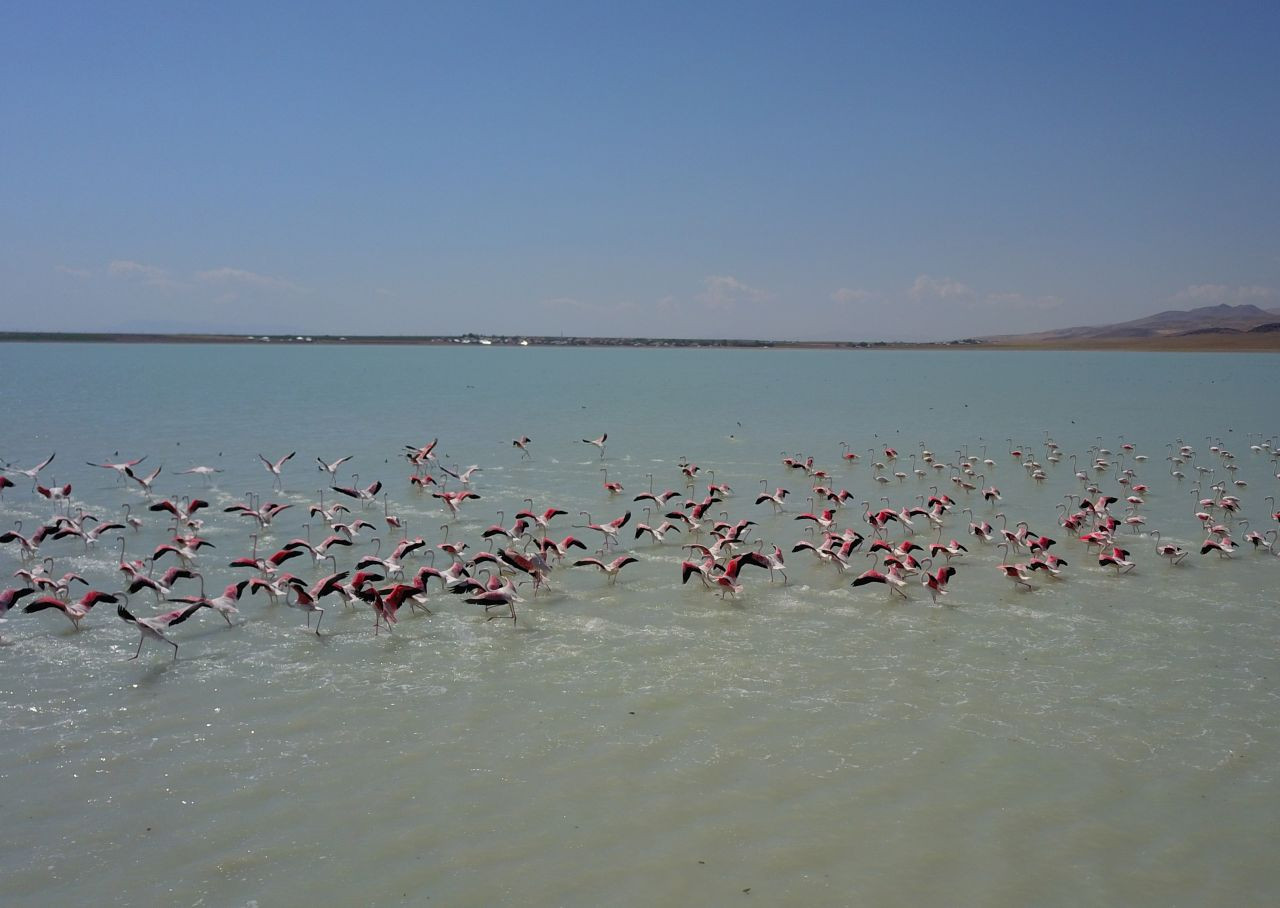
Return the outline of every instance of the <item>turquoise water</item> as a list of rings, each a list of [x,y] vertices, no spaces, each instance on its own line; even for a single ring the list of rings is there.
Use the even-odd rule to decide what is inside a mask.
[[[1268,904],[1279,882],[1270,847],[1277,807],[1277,559],[1260,550],[1201,557],[1197,500],[1226,481],[1254,530],[1266,531],[1279,468],[1264,442],[1277,436],[1272,355],[448,348],[7,345],[1,459],[26,469],[57,451],[40,482],[73,485],[72,508],[118,517],[128,502],[147,526],[125,536],[129,557],[142,557],[170,535],[139,489],[84,463],[147,455],[158,496],[208,498],[199,565],[211,593],[248,574],[225,564],[250,550],[250,522],[220,510],[252,492],[293,505],[262,537],[271,549],[296,536],[327,478],[314,461],[348,455],[343,484],[382,482],[409,535],[482,544],[481,530],[525,505],[564,507],[551,535],[596,536],[569,525],[620,516],[649,485],[686,491],[682,459],[735,490],[715,511],[756,521],[751,537],[785,549],[789,582],[746,568],[736,601],[680,581],[681,535],[660,546],[622,534],[623,548],[640,558],[612,584],[592,568],[557,567],[549,592],[526,596],[514,627],[431,587],[432,616],[403,613],[394,634],[374,636],[372,615],[329,599],[320,637],[306,629],[300,612],[249,598],[232,628],[211,612],[172,630],[180,655],[151,640],[131,662],[139,634],[101,606],[75,632],[59,614],[10,612],[0,627],[0,779],[7,833],[0,859],[5,904],[514,904],[921,904]],[[1052,537],[1071,566],[1020,591],[999,575],[1001,552],[966,535],[969,514],[949,512],[943,534],[970,547],[940,605],[915,580],[905,602],[879,586],[849,587],[870,561],[858,553],[846,575],[800,551],[810,479],[782,465],[783,455],[810,456],[853,496],[836,520],[866,532],[861,501],[911,505],[935,485],[984,518],[1001,511]],[[1138,567],[1117,577],[1056,523],[1065,494],[1079,494],[1076,468],[1124,500],[1116,466],[1094,472],[1092,446],[1121,453],[1144,492],[1142,533],[1120,533]],[[481,466],[459,519],[410,485],[403,447],[436,439],[444,466]],[[114,533],[87,553],[77,540],[46,541],[56,576],[74,569],[98,589],[120,588]],[[57,510],[20,477],[0,498],[0,517],[30,530]],[[968,455],[1004,499],[992,506],[922,460],[922,444],[944,465]],[[1175,568],[1157,557],[1149,529],[1196,551]],[[762,483],[791,489],[784,514],[753,502]],[[260,461],[296,450],[276,491]],[[1195,448],[1178,481],[1166,456],[1181,443]],[[176,472],[199,463],[222,469],[212,483]],[[14,546],[0,546],[0,568],[10,575],[23,564]],[[1033,481],[1010,447],[1040,461],[1046,479]],[[364,513],[389,539],[381,502]],[[369,530],[340,565],[372,551]],[[604,459],[581,439],[609,433]],[[510,439],[528,434],[532,459],[522,460]],[[603,489],[601,467],[626,490],[614,497]],[[884,446],[901,452],[874,480]],[[1061,447],[1062,461],[1048,462],[1046,437]],[[130,606],[149,615],[156,607],[140,594]],[[842,441],[863,458],[843,462]]]

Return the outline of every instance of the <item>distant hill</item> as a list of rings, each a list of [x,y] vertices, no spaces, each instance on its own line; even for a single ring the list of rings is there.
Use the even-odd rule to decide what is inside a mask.
[[[1173,341],[1178,338],[1214,336],[1230,337],[1247,333],[1264,334],[1280,331],[1280,311],[1265,310],[1251,304],[1235,305],[1222,304],[1186,310],[1168,310],[1146,317],[1111,325],[1074,327],[1021,335],[1000,335],[981,338],[984,343],[1015,346],[1046,346],[1105,345],[1138,342],[1139,346],[1151,342]]]

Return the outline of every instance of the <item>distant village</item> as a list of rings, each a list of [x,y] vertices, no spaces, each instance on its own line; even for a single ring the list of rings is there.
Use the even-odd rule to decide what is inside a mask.
[[[574,336],[492,335],[470,333],[459,335],[359,335],[126,333],[60,332],[0,332],[0,342],[143,343],[264,344],[298,344],[457,345],[525,347],[624,347],[650,348],[853,349],[981,345],[983,340],[967,339],[930,344],[877,341],[794,341],[699,338],[586,337]]]

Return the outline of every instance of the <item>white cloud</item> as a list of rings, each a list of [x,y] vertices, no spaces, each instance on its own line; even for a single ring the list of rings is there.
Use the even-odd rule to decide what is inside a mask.
[[[64,265],[59,265],[55,267],[58,272],[79,278],[88,278],[93,276],[93,272],[87,269],[80,268]]]
[[[745,284],[730,275],[712,275],[704,279],[704,290],[695,298],[712,309],[731,309],[742,303],[754,303],[766,301],[771,297],[768,292]]]
[[[290,281],[241,269],[226,267],[198,272],[195,276],[197,280],[208,283],[245,285],[261,289],[299,291],[303,289]]]
[[[914,300],[939,299],[973,298],[975,294],[973,290],[965,284],[950,278],[934,278],[928,275],[922,274],[917,277],[908,291],[908,295]]]
[[[843,287],[838,289],[830,294],[830,299],[835,302],[849,304],[864,302],[874,299],[877,295],[871,291],[859,288],[847,288]]]

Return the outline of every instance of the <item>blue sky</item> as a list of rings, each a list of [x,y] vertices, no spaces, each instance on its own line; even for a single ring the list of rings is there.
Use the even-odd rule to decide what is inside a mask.
[[[1275,3],[805,3],[295,4],[291,3],[7,4],[0,12],[0,324],[11,330],[206,330],[365,333],[496,333],[926,340],[1114,321],[1220,301],[1280,308],[1280,8]]]

